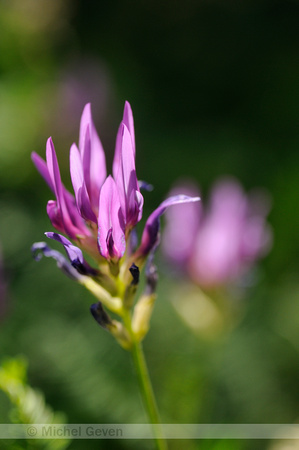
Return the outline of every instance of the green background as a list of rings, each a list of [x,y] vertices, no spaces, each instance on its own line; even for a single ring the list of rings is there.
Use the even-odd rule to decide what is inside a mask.
[[[53,137],[65,185],[71,186],[68,165],[69,147],[78,137],[80,116],[85,103],[91,101],[95,122],[111,167],[115,138],[125,99],[131,103],[135,121],[138,177],[153,184],[155,191],[145,194],[144,218],[160,203],[178,178],[193,178],[200,185],[205,199],[214,181],[221,175],[234,175],[248,190],[257,186],[268,189],[273,200],[269,219],[274,237],[273,250],[258,267],[258,283],[245,293],[242,318],[233,330],[207,340],[193,334],[175,312],[171,303],[171,279],[158,253],[157,262],[160,269],[159,298],[153,316],[151,329],[144,345],[163,423],[293,423],[299,419],[299,282],[299,216],[297,208],[299,192],[298,79],[298,1],[234,0],[106,2],[47,0],[2,0],[0,4],[0,235],[7,291],[0,326],[0,349],[2,357],[23,354],[29,361],[29,383],[44,392],[47,403],[54,409],[64,411],[70,423],[131,423],[146,422],[129,356],[91,318],[88,307],[94,300],[85,290],[64,277],[51,260],[33,261],[29,252],[33,242],[44,240],[43,232],[52,230],[45,209],[51,194],[29,159],[32,150],[44,157],[46,138]],[[266,441],[230,441],[181,442],[171,442],[172,448],[237,449],[273,449],[275,443]],[[138,441],[78,441],[71,443],[71,448],[141,448]],[[7,404],[0,408],[0,420],[5,424]],[[151,448],[151,442],[142,442],[142,448]]]

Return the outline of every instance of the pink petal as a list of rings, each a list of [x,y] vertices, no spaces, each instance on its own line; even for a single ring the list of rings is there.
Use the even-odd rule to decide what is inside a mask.
[[[90,104],[87,104],[84,109],[82,114],[80,126],[79,148],[80,150],[83,163],[83,170],[87,191],[88,192],[92,207],[95,212],[98,207],[100,189],[106,177],[106,167],[105,154],[100,140],[93,122]]]
[[[51,138],[49,138],[47,142],[46,154],[47,158],[47,165],[52,182],[53,183],[57,201],[57,206],[60,211],[61,218],[64,225],[65,231],[71,239],[76,239],[77,235],[84,233],[84,229],[79,229],[74,225],[72,221],[65,201],[64,192],[64,188],[62,184],[61,179],[57,158],[54,146]]]
[[[103,185],[100,193],[99,206],[99,211],[100,211],[98,223],[98,243],[101,255],[108,259],[118,259],[122,257],[125,251],[126,244],[125,243],[125,237],[123,219],[120,206],[119,196],[115,182],[111,176],[109,176]]]
[[[125,218],[126,226],[134,226],[141,218],[142,214],[143,198],[140,192],[135,167],[135,156],[130,133],[126,125],[122,123],[119,129],[117,139],[113,167],[113,174],[118,188],[122,212]]]
[[[31,156],[32,160],[36,167],[39,172],[44,179],[45,180],[52,191],[55,192],[53,183],[49,173],[48,168],[46,163],[37,153],[33,152],[32,152]]]
[[[82,164],[81,160],[81,156],[77,147],[74,143],[70,150],[70,169],[71,177],[76,199],[77,205],[79,212],[84,219],[98,223],[95,215],[91,208],[90,202],[85,183],[84,181]]]
[[[53,200],[49,200],[47,204],[47,213],[52,224],[54,228],[61,232],[66,233],[63,221],[61,215],[60,210],[57,205],[57,202]]]
[[[135,152],[136,154],[135,147],[135,141],[134,122],[133,115],[131,107],[128,101],[126,101],[125,104],[123,116],[123,123],[125,124],[129,131],[131,137],[133,150],[134,156],[135,158]]]
[[[113,175],[115,181],[119,179],[120,177],[122,178],[121,158],[122,148],[122,139],[124,127],[124,123],[123,125],[122,121],[118,129],[116,140],[115,151],[114,155],[112,171]],[[122,209],[125,210],[125,201],[124,196],[122,200],[122,198],[120,198],[121,202],[123,205]],[[122,190],[122,197],[123,195],[123,188]]]
[[[131,139],[132,146],[134,158],[135,158],[135,142],[134,123],[132,111],[130,104],[126,101],[125,103],[122,121],[118,130],[116,141],[115,151],[113,163],[113,174],[115,181],[119,175],[120,171],[121,159],[121,151],[123,131],[123,125],[125,125],[129,132]]]

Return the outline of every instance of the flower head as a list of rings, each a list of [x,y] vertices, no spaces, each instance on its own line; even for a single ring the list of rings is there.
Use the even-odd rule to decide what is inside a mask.
[[[32,153],[32,159],[36,167],[54,194],[56,199],[48,201],[47,210],[51,223],[57,231],[67,236],[51,232],[45,233],[47,237],[62,244],[66,252],[68,259],[55,250],[50,249],[45,243],[37,243],[32,248],[33,253],[39,260],[42,254],[54,258],[60,268],[72,278],[85,285],[111,310],[121,314],[122,308],[132,306],[132,301],[139,279],[139,271],[145,262],[148,255],[154,251],[159,241],[159,218],[169,206],[180,203],[199,201],[198,197],[194,198],[184,195],[176,195],[166,200],[149,216],[144,229],[139,247],[132,246],[134,228],[142,218],[143,204],[143,197],[140,191],[140,186],[148,186],[143,182],[139,183],[136,175],[135,158],[136,153],[133,115],[130,105],[126,101],[122,120],[117,133],[112,171],[112,175],[107,175],[104,150],[92,119],[91,108],[89,104],[85,106],[81,119],[78,147],[74,142],[70,149],[70,171],[74,195],[67,190],[62,183],[56,152],[51,138],[48,139],[46,147],[46,162],[36,153]],[[126,347],[123,330],[114,324],[110,329],[116,333],[115,337]],[[94,259],[94,267],[88,264],[83,254],[86,252]],[[97,311],[97,318],[102,307],[98,305],[93,312]],[[111,323],[105,315],[105,323]]]
[[[59,231],[65,234],[81,248],[92,254],[98,261],[106,260],[116,262],[122,258],[126,250],[126,242],[129,238],[130,232],[142,218],[143,200],[136,173],[135,162],[135,140],[133,115],[130,105],[126,101],[124,109],[123,118],[117,134],[115,152],[113,163],[113,175],[107,175],[104,151],[92,119],[90,103],[86,105],[83,112],[80,125],[79,146],[72,144],[70,151],[70,168],[71,178],[74,190],[74,196],[66,189],[62,183],[57,157],[52,139],[48,139],[46,149],[46,162],[37,154],[32,152],[32,159],[36,167],[55,195],[56,199],[48,201],[47,210],[52,225]],[[175,203],[194,200],[185,196],[172,198],[163,203],[151,216],[145,228],[141,246],[138,251],[139,257],[145,256],[155,247],[158,234],[158,219],[167,207]],[[66,247],[65,240],[61,238],[60,242]]]

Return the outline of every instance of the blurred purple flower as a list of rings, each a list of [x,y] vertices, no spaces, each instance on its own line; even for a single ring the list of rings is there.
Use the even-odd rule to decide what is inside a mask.
[[[269,202],[265,195],[259,194],[247,196],[238,182],[231,179],[223,179],[214,186],[208,207],[204,207],[200,204],[186,204],[166,212],[166,226],[164,231],[162,245],[164,253],[168,260],[186,270],[193,280],[203,287],[213,287],[228,284],[236,280],[246,273],[255,262],[269,251],[272,239],[271,231],[265,220],[269,210]],[[181,186],[172,191],[172,195],[179,191],[193,196],[199,193],[195,186]]]
[[[95,271],[87,265],[80,249],[84,250],[96,259],[100,266],[107,261],[113,272],[126,251],[127,245],[132,230],[142,218],[143,200],[136,174],[135,163],[135,141],[133,116],[130,104],[126,101],[124,109],[123,118],[117,134],[113,167],[113,176],[107,176],[104,150],[95,128],[92,117],[90,104],[85,105],[80,124],[79,146],[72,144],[70,151],[70,171],[75,197],[62,184],[55,148],[51,138],[48,139],[46,149],[46,162],[36,153],[32,153],[32,159],[36,167],[55,195],[56,199],[48,201],[47,210],[52,225],[60,232],[68,236],[78,247],[72,244],[68,239],[56,233],[46,233],[47,237],[54,239],[63,245],[71,263],[81,274],[95,275]],[[169,206],[177,203],[197,201],[199,199],[186,196],[177,195],[162,203],[150,216],[145,226],[140,246],[133,255],[129,255],[129,268],[134,261],[141,265],[149,253],[154,250],[159,240],[159,218]],[[33,246],[33,253],[37,249],[44,252],[45,256],[52,256],[58,261],[56,253],[52,255],[47,246],[43,243],[39,246]],[[64,260],[58,263],[67,268]]]

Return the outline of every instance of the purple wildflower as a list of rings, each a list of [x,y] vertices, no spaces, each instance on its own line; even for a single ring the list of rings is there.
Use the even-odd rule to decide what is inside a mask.
[[[268,212],[268,202],[258,194],[254,197],[246,196],[238,182],[227,178],[217,183],[212,191],[210,204],[202,209],[201,204],[186,204],[168,211],[166,219],[166,226],[164,231],[163,250],[166,257],[177,266],[183,267],[196,282],[203,287],[213,287],[228,284],[243,276],[257,260],[266,254],[271,244],[271,231],[265,222],[265,218]],[[192,195],[196,195],[196,188],[180,186],[175,191],[185,192]]]
[[[199,200],[186,196],[175,196],[165,201],[151,214],[146,223],[140,246],[133,254],[128,244],[132,230],[142,218],[143,200],[136,173],[135,162],[135,140],[133,115],[130,105],[126,101],[124,109],[123,118],[118,130],[114,155],[112,175],[107,175],[104,150],[93,123],[90,104],[85,105],[80,124],[79,146],[72,144],[70,151],[70,172],[75,195],[73,196],[62,183],[55,149],[51,138],[48,139],[46,149],[46,162],[34,152],[31,158],[57,199],[48,201],[47,210],[51,222],[55,229],[67,236],[73,243],[58,233],[46,233],[46,236],[59,242],[64,246],[73,267],[77,269],[79,273],[91,274],[92,270],[85,261],[81,249],[93,257],[102,269],[107,260],[112,274],[117,275],[119,271],[120,261],[125,255],[126,249],[129,257],[128,268],[136,261],[141,266],[147,256],[157,246],[159,239],[159,218],[169,206],[179,203]]]

